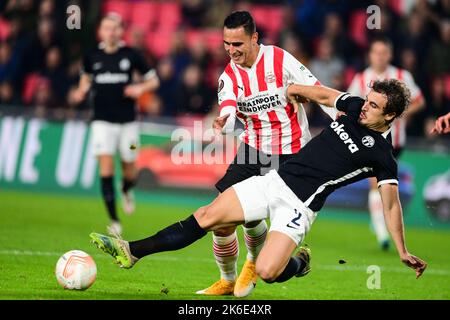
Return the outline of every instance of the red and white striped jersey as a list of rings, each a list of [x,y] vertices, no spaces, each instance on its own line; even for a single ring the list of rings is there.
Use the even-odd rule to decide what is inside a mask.
[[[228,64],[219,79],[218,100],[222,116],[225,108],[235,107],[236,115],[245,126],[245,131],[240,135],[240,139],[245,143],[267,154],[290,154],[298,152],[311,138],[305,111],[303,107],[299,108],[297,115],[292,104],[287,101],[286,94],[287,86],[292,83],[307,85],[313,85],[320,84],[307,68],[287,52],[279,47],[260,45],[260,49],[256,60],[251,68],[247,68],[237,65],[232,61]]]
[[[375,73],[373,69],[369,67],[361,73],[357,73],[353,79],[348,89],[348,92],[353,95],[364,97],[369,93],[370,89],[369,85],[376,80],[395,79],[403,81],[410,90],[411,92],[411,101],[418,99],[422,96],[422,92],[415,82],[410,72],[406,70],[389,65],[385,72],[379,75]],[[406,120],[402,117],[395,120],[392,124],[391,136],[394,149],[403,147],[406,142]]]

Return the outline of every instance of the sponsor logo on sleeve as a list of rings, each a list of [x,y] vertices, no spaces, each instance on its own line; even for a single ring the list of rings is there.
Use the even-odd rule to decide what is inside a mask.
[[[129,60],[126,58],[123,59],[119,62],[119,66],[121,70],[125,71],[129,69],[131,64]]]
[[[362,144],[367,147],[370,148],[374,146],[375,142],[374,138],[371,136],[367,135],[362,138]]]
[[[221,79],[219,82],[218,88],[218,92],[219,94],[224,87],[224,81]]]

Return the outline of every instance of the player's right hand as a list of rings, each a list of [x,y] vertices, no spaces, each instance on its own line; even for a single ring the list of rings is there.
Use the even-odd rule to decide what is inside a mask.
[[[416,272],[416,279],[417,279],[422,275],[425,270],[427,266],[427,263],[419,258],[415,256],[408,253],[401,257],[402,262],[409,267],[415,270]]]
[[[438,118],[435,122],[435,124],[431,131],[432,134],[436,133],[441,134],[449,133],[450,131],[450,113],[447,114]]]
[[[346,113],[342,111],[338,111],[336,114],[335,120],[338,120],[341,116],[346,115]]]
[[[80,89],[82,88],[78,88],[74,90],[71,97],[73,100],[75,104],[79,104],[83,101],[85,100],[87,91]]]
[[[224,116],[218,117],[214,120],[213,125],[212,124],[215,134],[217,135],[222,133],[222,130],[230,114],[225,114]]]

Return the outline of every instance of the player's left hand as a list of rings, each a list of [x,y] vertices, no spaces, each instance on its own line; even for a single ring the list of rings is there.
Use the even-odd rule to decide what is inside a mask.
[[[335,120],[339,119],[341,116],[346,115],[346,113],[342,111],[338,111],[336,114]]]
[[[222,133],[222,130],[230,114],[226,114],[222,116],[215,118],[215,119],[213,123],[213,128],[216,135],[218,135]]]
[[[133,99],[137,99],[142,95],[144,91],[141,85],[137,84],[132,84],[134,85],[127,85],[124,89],[124,94],[125,96]]]
[[[449,133],[450,131],[450,113],[447,113],[449,114],[440,117],[435,121],[435,125],[432,129],[430,133],[433,134],[442,134]]]
[[[417,279],[422,275],[425,270],[427,266],[427,263],[419,258],[415,256],[408,253],[407,254],[401,257],[402,262],[409,267],[415,270],[416,272],[416,279]]]
[[[294,107],[294,113],[297,113],[300,107],[300,103],[305,103],[309,101],[307,99],[297,95],[294,96],[290,97],[290,102]]]
[[[293,94],[293,89],[294,85],[292,84],[287,87],[286,94],[289,101],[293,106],[294,108],[294,112],[297,113],[299,109],[299,104],[309,102],[309,100],[305,98],[294,93]]]

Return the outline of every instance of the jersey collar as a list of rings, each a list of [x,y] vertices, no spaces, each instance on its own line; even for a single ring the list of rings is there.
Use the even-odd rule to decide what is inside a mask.
[[[389,127],[389,129],[382,133],[382,136],[386,139],[387,139],[387,135],[388,136],[392,129],[392,127]]]
[[[104,42],[100,42],[98,45],[98,48],[102,50],[104,50],[106,46]],[[125,46],[125,42],[124,41],[120,41],[118,44],[118,48],[124,47]]]
[[[386,79],[388,78],[391,73],[392,75],[392,69],[393,67],[390,63],[386,68],[383,73],[379,74],[378,75],[372,67],[369,67],[369,69],[372,75],[373,80],[379,80]]]

